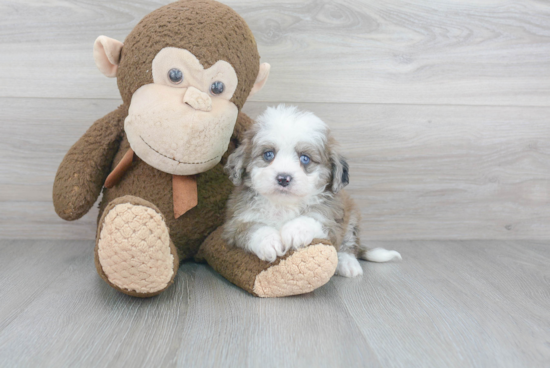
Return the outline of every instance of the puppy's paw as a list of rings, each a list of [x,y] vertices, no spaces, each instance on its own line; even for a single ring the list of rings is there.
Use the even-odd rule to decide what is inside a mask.
[[[285,255],[286,251],[283,246],[279,232],[275,228],[264,226],[254,232],[251,237],[247,248],[261,259],[265,261],[272,262],[279,256]]]
[[[309,245],[314,238],[326,238],[327,234],[323,229],[321,224],[316,220],[310,217],[301,216],[288,222],[281,228],[281,234],[282,242],[286,250],[291,248],[296,249]]]
[[[357,259],[353,255],[346,253],[338,252],[338,263],[337,268],[335,274],[346,277],[352,278],[363,274],[363,271]]]

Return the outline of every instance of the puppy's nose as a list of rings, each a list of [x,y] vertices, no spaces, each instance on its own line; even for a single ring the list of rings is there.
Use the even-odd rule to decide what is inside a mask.
[[[277,181],[279,185],[285,187],[289,185],[292,180],[292,176],[282,173],[284,174],[279,174],[277,177]]]

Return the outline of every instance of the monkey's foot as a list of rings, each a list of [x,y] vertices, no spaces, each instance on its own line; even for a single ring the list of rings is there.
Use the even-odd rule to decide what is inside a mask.
[[[240,248],[227,246],[221,238],[222,226],[208,237],[202,245],[196,258],[200,261],[203,260],[228,280],[254,295],[261,297],[281,297],[308,293],[327,283],[334,274],[338,263],[337,251],[328,240],[314,239],[310,246],[296,250],[292,250],[282,257],[277,259],[272,263],[260,260],[257,256]]]
[[[175,249],[169,237],[169,231],[161,214],[155,206],[145,200],[131,196],[125,196],[114,200],[107,206],[100,220],[95,252],[95,262],[99,274],[109,285],[126,294],[141,297],[150,297],[160,293],[172,284],[179,265],[179,260]]]
[[[295,295],[307,293],[312,291],[327,283],[334,274],[338,261],[335,248],[330,243],[326,244],[319,240],[319,242],[314,241],[310,246],[301,249],[290,254],[288,258],[281,259],[279,263],[264,270],[256,276],[253,289],[254,294],[261,297],[277,297]]]

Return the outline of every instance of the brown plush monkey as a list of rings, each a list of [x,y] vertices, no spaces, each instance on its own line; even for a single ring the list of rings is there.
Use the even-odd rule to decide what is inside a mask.
[[[262,88],[269,74],[269,64],[261,64],[253,35],[243,19],[227,6],[210,0],[183,0],[165,6],[147,15],[129,34],[124,43],[100,35],[94,45],[94,58],[99,69],[108,77],[116,77],[123,102],[119,108],[95,122],[66,155],[57,172],[53,190],[54,207],[59,216],[67,220],[75,220],[87,213],[104,187],[99,214],[95,256],[98,273],[108,284],[126,294],[143,297],[157,295],[172,283],[181,261],[193,258],[206,262],[232,282],[257,296],[283,296],[308,292],[326,283],[334,273],[337,261],[335,249],[325,240],[317,240],[309,247],[288,254],[272,263],[261,261],[256,256],[224,244],[217,229],[223,223],[225,204],[233,186],[222,170],[223,163],[252,121],[240,111],[247,98]]]

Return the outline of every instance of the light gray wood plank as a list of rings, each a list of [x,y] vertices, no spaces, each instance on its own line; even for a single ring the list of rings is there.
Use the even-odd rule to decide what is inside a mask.
[[[138,299],[125,296],[112,289],[97,276],[93,263],[93,241],[44,242],[40,247],[35,241],[4,241],[0,242],[1,262],[15,266],[0,269],[0,287],[13,299],[24,299],[37,288],[29,274],[43,275],[57,263],[62,271],[6,325],[0,328],[0,367],[20,367],[163,366],[312,367],[359,366],[410,367],[545,367],[550,363],[550,270],[550,244],[546,241],[404,241],[376,242],[372,244],[400,251],[405,259],[401,262],[382,264],[362,262],[365,275],[355,279],[335,277],[327,285],[307,295],[278,299],[261,299],[253,297],[230,284],[205,265],[186,263],[180,269],[174,286],[155,299]],[[0,318],[19,308],[17,303],[6,304],[3,297]],[[15,267],[38,255],[43,258],[43,262]]]
[[[228,366],[265,367],[345,367],[361,365],[366,362],[373,367],[381,366],[368,343],[361,335],[351,316],[347,313],[342,302],[329,287],[323,287],[308,295],[279,299],[261,299],[252,297],[245,292],[230,284],[209,268],[199,267],[196,274],[195,293],[189,309],[189,318],[182,333],[185,337],[177,353],[177,361],[180,366],[209,367]],[[189,353],[203,351],[204,346],[208,346],[209,354]]]
[[[80,249],[80,255],[75,257],[56,280],[7,326],[0,331],[0,367],[40,367],[155,366],[173,366],[174,364],[160,364],[163,360],[174,356],[174,351],[183,337],[181,330],[187,314],[190,282],[192,284],[192,273],[180,272],[174,285],[158,298],[142,299],[125,296],[110,287],[96,274],[93,257],[94,242],[90,241],[65,242],[50,253],[44,260],[44,266],[36,268],[35,273],[41,273],[51,266],[47,262],[56,262],[55,258],[64,256],[68,245]],[[16,269],[16,276],[27,281],[27,288],[33,287],[26,273]],[[24,295],[27,289],[19,288],[14,295]],[[22,247],[27,243],[19,243]]]
[[[333,277],[334,285],[352,316],[384,366],[415,366],[434,367],[543,367],[550,365],[550,310],[549,275],[550,249],[547,242],[519,241],[461,241],[453,242],[403,241],[402,243],[378,242],[373,244],[401,249],[405,260],[398,264],[364,264],[365,275],[362,280],[351,281]]]
[[[98,208],[97,203],[93,206],[91,210],[79,220],[70,222],[62,220],[55,212],[53,204],[51,200],[47,201],[0,201],[0,238],[7,239],[38,239],[42,238],[53,239],[95,239],[96,233],[96,226],[98,214]],[[27,188],[29,191],[33,188]]]
[[[520,3],[507,0],[427,1],[376,0],[309,1],[226,0],[249,24],[256,37],[262,60],[272,63],[272,73],[264,91],[253,97],[256,101],[332,102],[550,106],[550,3],[536,0],[527,0]],[[75,1],[57,0],[49,2],[33,1],[22,2],[3,0],[0,4],[0,42],[3,51],[0,55],[0,97],[120,98],[114,80],[105,79],[97,70],[92,59],[92,44],[97,36],[103,34],[122,40],[143,16],[168,1]]]
[[[58,167],[67,151],[86,131],[94,121],[102,117],[120,105],[121,101],[111,100],[86,100],[68,99],[64,100],[50,99],[27,99],[9,98],[0,100],[0,136],[6,137],[0,141],[0,184],[5,185],[0,192],[0,200],[14,200],[18,201],[30,198],[43,201],[51,201],[52,185]],[[21,194],[20,188],[23,186],[29,189]]]
[[[361,104],[297,104],[301,108],[313,111],[330,125],[351,165],[351,183],[348,188],[363,210],[363,236],[364,240],[381,239],[511,239],[516,238],[548,239],[550,235],[550,151],[549,108],[458,106],[373,105]],[[56,170],[65,153],[93,121],[117,107],[118,100],[0,99],[0,136],[10,137],[0,143],[0,238],[95,238],[95,209],[81,221],[67,223],[56,217],[51,202],[51,189]],[[251,101],[243,110],[255,118],[268,104]]]
[[[17,241],[1,240],[0,245],[0,295],[2,295],[0,305],[0,332],[19,314],[51,284],[56,282],[59,275],[72,265],[75,259],[82,251],[81,246],[74,247],[71,243],[56,241],[46,241],[42,240],[21,242]]]

